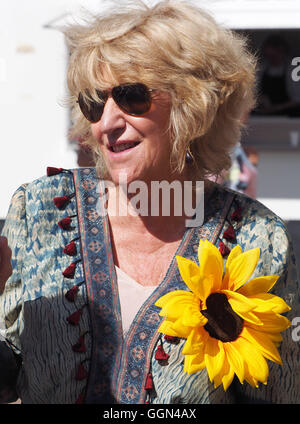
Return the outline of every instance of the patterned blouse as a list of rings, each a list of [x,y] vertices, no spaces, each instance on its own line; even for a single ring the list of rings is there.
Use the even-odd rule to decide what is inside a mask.
[[[13,196],[3,233],[8,238],[12,253],[13,272],[0,299],[1,335],[5,340],[0,351],[0,374],[2,402],[6,402],[9,389],[14,390],[23,403],[44,404],[101,403],[156,403],[165,404],[190,403],[300,403],[300,358],[299,342],[293,340],[293,324],[283,335],[284,339],[280,348],[283,365],[269,363],[270,373],[268,384],[255,389],[246,383],[241,385],[236,379],[225,393],[221,385],[216,389],[209,381],[206,370],[189,375],[184,372],[182,350],[185,340],[163,337],[157,330],[162,320],[155,303],[158,298],[170,291],[188,289],[181,277],[174,257],[163,280],[140,307],[126,335],[123,333],[116,273],[113,258],[108,219],[103,212],[104,184],[97,176],[95,168],[68,170],[48,168],[48,175],[19,188]],[[225,260],[230,250],[238,243],[244,251],[258,246],[262,253],[253,276],[276,274],[281,275],[272,292],[282,297],[292,308],[286,316],[291,320],[300,315],[299,293],[294,256],[284,224],[279,218],[257,201],[215,184],[209,198],[205,200],[204,221],[200,227],[188,227],[175,254],[197,261],[197,250],[200,239],[207,239],[218,246]],[[169,355],[167,362],[154,359],[158,346]],[[10,378],[2,377],[5,368],[11,370]]]

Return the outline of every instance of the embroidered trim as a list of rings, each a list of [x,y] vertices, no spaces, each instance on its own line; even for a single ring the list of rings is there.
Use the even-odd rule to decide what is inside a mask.
[[[75,196],[75,192],[71,194],[52,198],[55,205],[59,210],[63,210]],[[66,321],[71,325],[75,327],[79,326],[81,317],[83,312],[83,308],[87,305],[83,305],[80,309],[78,309],[66,318]],[[71,346],[72,349],[75,354],[86,353],[87,351],[84,337],[88,332],[80,335],[77,342]],[[67,244],[63,249],[63,253],[71,257],[77,256],[78,250],[75,242],[80,239],[80,237],[76,237]],[[76,303],[75,302],[80,286],[86,281],[82,281],[76,284],[65,293],[65,298],[70,302]],[[75,277],[76,268],[78,263],[82,261],[81,259],[77,259],[66,268],[62,273],[65,278],[72,279]],[[77,214],[65,217],[57,223],[62,230],[66,231],[74,229],[72,226],[72,219],[76,217],[77,219]],[[75,373],[75,380],[80,381],[86,379],[88,376],[88,372],[83,364],[87,359],[80,363]],[[74,182],[74,176],[72,171],[60,168],[47,167],[47,176],[50,177],[64,172],[67,173],[72,174]],[[85,389],[79,396],[75,403],[78,404],[84,403],[85,393]]]
[[[231,250],[225,243],[225,241],[232,243],[236,243],[236,230],[237,232],[236,224],[241,221],[242,217],[242,209],[240,205],[235,201],[236,205],[235,209],[232,213],[229,220],[227,217],[227,221],[229,224],[228,228],[225,230],[222,236],[222,240],[219,241],[219,250],[223,257],[224,257],[228,256]]]

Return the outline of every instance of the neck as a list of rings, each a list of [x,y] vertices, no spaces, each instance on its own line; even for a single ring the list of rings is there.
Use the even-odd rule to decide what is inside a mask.
[[[197,202],[196,195],[191,182],[187,185],[183,183],[190,181],[185,175],[178,175],[177,178],[167,180],[147,182],[143,181],[135,181],[130,184],[126,184],[112,185],[108,190],[108,200],[107,209],[110,221],[112,225],[137,233],[142,234],[149,232],[161,239],[168,240],[171,238],[173,241],[182,237],[186,227],[186,220],[192,218],[186,215],[186,209],[187,190],[189,190],[189,198],[192,203],[191,207],[195,208]]]

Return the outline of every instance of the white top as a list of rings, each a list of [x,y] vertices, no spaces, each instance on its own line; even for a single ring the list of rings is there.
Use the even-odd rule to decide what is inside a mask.
[[[143,286],[137,282],[123,271],[119,267],[115,266],[117,277],[118,286],[120,303],[121,309],[121,314],[123,330],[124,337],[128,331],[131,324],[135,316],[142,305],[155,289],[158,286]]]

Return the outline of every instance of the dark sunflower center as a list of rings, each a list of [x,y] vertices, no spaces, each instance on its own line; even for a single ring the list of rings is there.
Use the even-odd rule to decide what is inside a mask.
[[[224,293],[211,293],[206,300],[207,309],[200,312],[209,320],[204,327],[211,337],[215,338],[224,342],[230,342],[236,340],[242,330],[243,326],[243,319],[238,315],[234,312],[229,303],[227,297]]]

